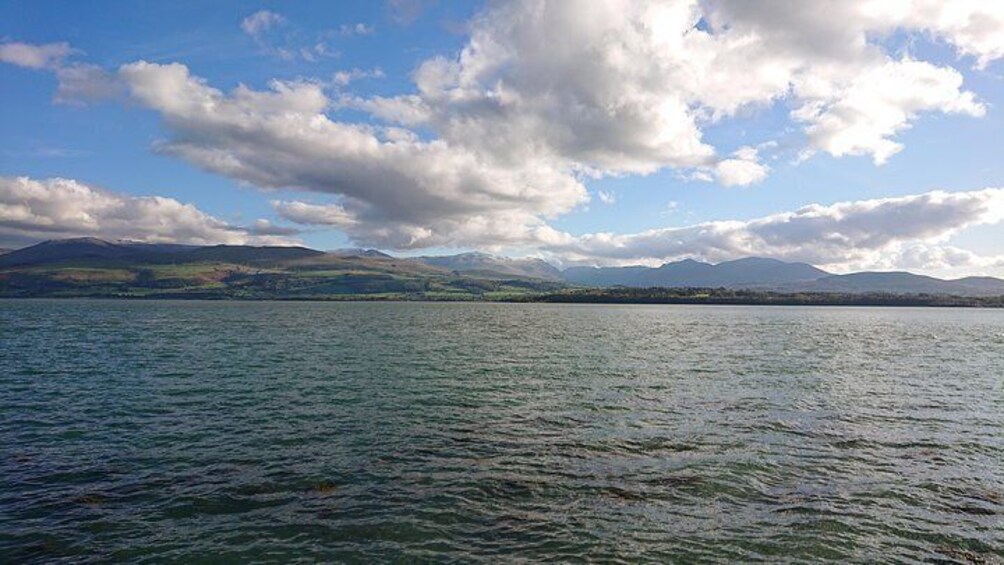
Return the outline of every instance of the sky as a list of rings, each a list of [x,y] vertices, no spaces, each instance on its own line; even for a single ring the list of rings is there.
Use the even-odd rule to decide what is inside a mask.
[[[835,271],[904,270],[947,277],[1004,274],[1004,1],[868,0],[855,1],[631,0],[472,2],[405,0],[345,2],[80,2],[0,0],[0,247],[19,247],[49,239],[84,236],[151,242],[304,245],[319,249],[366,246],[404,255],[481,251],[545,259],[564,265],[652,265],[687,258],[718,262],[752,255],[807,262]]]

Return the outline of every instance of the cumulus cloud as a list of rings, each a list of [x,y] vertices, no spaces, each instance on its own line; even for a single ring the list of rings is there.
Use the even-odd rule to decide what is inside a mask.
[[[294,188],[341,196],[346,211],[355,221],[348,233],[366,245],[400,248],[466,243],[459,237],[472,237],[468,244],[493,244],[499,240],[521,240],[542,223],[541,217],[565,213],[588,198],[584,186],[565,170],[543,159],[529,159],[519,164],[500,163],[470,149],[441,140],[423,141],[405,132],[331,120],[324,112],[331,102],[317,84],[273,82],[270,91],[256,91],[241,85],[228,94],[213,88],[179,64],[163,65],[141,62],[123,66],[119,73],[135,101],[160,112],[173,135],[157,150],[189,161],[200,167],[265,188]],[[486,228],[483,234],[473,233],[476,226]]]
[[[761,182],[767,177],[770,168],[758,161],[758,150],[753,147],[745,146],[733,153],[733,158],[725,159],[716,164],[714,168],[714,176],[720,184],[727,187],[738,186],[746,186]]]
[[[960,90],[963,80],[962,75],[954,69],[934,66],[928,63],[906,59],[899,61],[889,61],[857,77],[832,97],[831,103],[816,101],[807,104],[794,113],[797,118],[810,124],[806,129],[812,148],[818,148],[836,156],[870,154],[876,164],[882,164],[904,147],[891,139],[895,134],[908,127],[918,112],[936,110],[946,113],[956,113],[979,117],[985,114],[985,106],[976,101],[974,93]]]
[[[998,223],[1004,220],[1004,188],[990,188],[985,190],[953,193],[937,191],[911,196],[840,203],[829,206],[813,205],[798,210],[746,221],[712,221],[684,227],[665,228],[624,235],[600,233],[577,236],[564,235],[563,241],[545,248],[568,261],[597,264],[658,264],[687,257],[694,257],[716,262],[751,256],[760,256],[807,262],[839,271],[864,268],[891,267],[898,263],[919,264],[918,245],[932,246],[943,243],[952,235],[965,228],[977,225]],[[939,261],[951,261],[945,249],[941,248]],[[969,255],[970,264],[976,264],[975,255]],[[924,265],[936,260],[929,254]]]
[[[424,62],[414,74],[419,99],[406,99],[423,105],[428,125],[447,139],[515,163],[528,155],[545,155],[604,173],[650,173],[667,166],[690,167],[712,163],[715,150],[704,142],[686,91],[680,88],[679,49],[686,33],[700,18],[695,6],[613,2],[566,3],[514,2],[495,5],[473,21],[468,43],[456,58],[435,57]]]
[[[699,178],[721,162],[725,180],[759,179],[766,170],[745,159],[721,159],[703,138],[704,125],[735,116],[742,108],[787,103],[796,119],[805,123],[809,151],[822,150],[837,156],[868,155],[881,164],[901,147],[892,139],[925,110],[981,116],[984,110],[973,93],[963,90],[961,74],[948,67],[891,58],[877,40],[897,30],[924,33],[953,44],[962,53],[975,53],[983,64],[1000,56],[994,45],[1004,31],[995,8],[979,2],[835,2],[824,8],[812,3],[755,3],[738,0],[655,2],[614,0],[583,3],[520,0],[493,5],[472,22],[469,42],[456,57],[437,56],[424,62],[415,73],[417,94],[355,102],[355,106],[402,125],[431,127],[446,140],[515,161],[528,154],[548,154],[592,173],[649,173],[664,167],[695,168]]]
[[[243,19],[240,25],[241,29],[248,35],[257,39],[265,32],[273,28],[283,24],[286,20],[282,15],[268,10],[261,10],[250,15]]]
[[[0,177],[0,241],[18,245],[46,239],[89,236],[113,240],[121,239],[155,243],[220,244],[291,244],[290,233],[263,233],[260,222],[250,229],[228,224],[188,204],[169,198],[154,196],[133,196],[111,192],[70,179],[56,178],[38,180],[25,177]]]
[[[616,194],[612,191],[598,190],[596,194],[599,200],[604,204],[612,205],[612,204],[616,203]]]
[[[960,54],[976,55],[978,67],[1002,56],[1001,47],[1004,43],[1004,20],[1000,3],[972,1],[942,2],[935,0],[868,0],[828,3],[824,9],[815,3],[753,3],[740,0],[714,0],[707,15],[718,39],[748,37],[748,41],[735,44],[742,49],[741,53],[727,48],[716,54],[719,79],[715,83],[724,87],[735,71],[745,68],[752,85],[742,89],[720,88],[711,105],[715,112],[727,113],[739,105],[770,99],[785,99],[791,107],[793,119],[804,123],[808,143],[803,157],[822,150],[835,156],[868,155],[878,165],[903,148],[893,137],[911,125],[921,111],[982,116],[986,110],[973,93],[962,89],[963,76],[952,68],[906,58],[894,59],[887,54],[879,42],[895,32],[920,33],[953,45]]]

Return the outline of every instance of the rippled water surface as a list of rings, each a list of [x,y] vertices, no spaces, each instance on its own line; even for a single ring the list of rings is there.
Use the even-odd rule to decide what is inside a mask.
[[[903,561],[999,562],[1004,556],[1004,312],[987,310],[488,304],[0,301],[0,561],[191,561],[196,558],[243,560],[440,561],[556,560],[567,561]]]

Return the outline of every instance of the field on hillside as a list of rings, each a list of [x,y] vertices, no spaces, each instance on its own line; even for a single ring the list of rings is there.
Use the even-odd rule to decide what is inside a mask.
[[[435,269],[404,269],[399,262],[394,266],[351,261],[316,263],[300,263],[255,266],[221,262],[206,262],[178,264],[125,264],[114,261],[78,261],[0,270],[0,297],[101,297],[259,299],[268,298],[297,299],[342,299],[347,298],[457,300],[502,299],[561,288],[561,284],[527,279],[466,276]]]

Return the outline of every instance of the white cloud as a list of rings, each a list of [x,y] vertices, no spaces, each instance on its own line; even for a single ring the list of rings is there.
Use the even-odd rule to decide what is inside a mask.
[[[880,41],[897,31],[947,41],[962,54],[976,55],[980,67],[1004,55],[1004,3],[972,1],[944,2],[937,0],[867,0],[829,3],[825,8],[810,2],[790,3],[756,3],[739,0],[714,0],[708,16],[719,39],[747,37],[736,45],[740,51],[721,50],[716,56],[717,75],[728,69],[714,92],[737,98],[710,104],[715,110],[727,112],[738,103],[762,102],[767,94],[788,100],[794,119],[805,122],[809,145],[803,156],[821,149],[835,156],[870,155],[878,165],[903,148],[893,137],[910,126],[919,113],[927,111],[982,116],[985,110],[973,93],[962,89],[963,77],[953,68],[905,58],[895,60],[886,53]],[[739,89],[729,87],[735,72],[745,72],[751,84]]]
[[[278,225],[266,219],[257,219],[250,225],[245,228],[248,233],[257,236],[294,236],[301,233],[301,229],[293,227]]]
[[[65,42],[36,45],[17,42],[11,42],[0,45],[0,61],[22,67],[34,69],[50,69],[59,67],[63,59],[76,52]]]
[[[742,108],[785,102],[806,126],[809,148],[837,155],[870,155],[880,164],[901,147],[893,138],[925,110],[981,116],[984,109],[972,93],[962,89],[962,76],[950,67],[890,58],[878,40],[896,30],[924,33],[950,42],[962,52],[978,53],[983,63],[1000,56],[993,43],[1004,31],[996,9],[965,1],[950,9],[940,9],[936,2],[901,2],[896,9],[869,1],[833,3],[824,9],[813,3],[757,3],[735,0],[656,2],[616,0],[575,3],[524,0],[492,5],[472,22],[469,42],[456,57],[434,57],[424,62],[414,74],[418,94],[353,102],[354,106],[403,125],[431,127],[445,139],[514,162],[526,155],[549,155],[590,173],[648,173],[665,167],[696,168],[699,177],[722,162],[722,180],[755,182],[767,171],[748,160],[720,159],[702,137],[705,124],[732,117]]]
[[[484,155],[442,140],[422,141],[398,130],[333,121],[323,113],[331,103],[316,84],[274,82],[270,91],[255,91],[240,85],[228,95],[207,85],[181,64],[161,65],[142,62],[123,66],[119,73],[136,101],[161,113],[172,137],[158,146],[160,152],[183,158],[203,168],[265,188],[294,188],[341,196],[344,209],[355,221],[348,234],[367,245],[399,248],[470,244],[496,245],[536,237],[544,217],[564,213],[588,199],[584,186],[565,170],[546,160],[530,158],[519,164],[499,163]]]
[[[936,111],[956,113],[979,117],[984,115],[985,107],[975,100],[974,93],[960,90],[963,80],[962,75],[953,69],[935,66],[928,63],[905,59],[900,61],[889,61],[857,77],[832,98],[831,102],[812,101],[794,113],[797,118],[809,123],[806,130],[812,147],[821,149],[835,156],[870,154],[876,164],[883,164],[903,146],[891,139],[895,134],[908,127],[919,111]]]
[[[347,229],[358,224],[352,213],[348,212],[342,205],[333,204],[319,205],[296,201],[282,201],[274,200],[271,205],[282,218],[299,224],[335,227],[342,229]]]
[[[248,35],[258,40],[260,35],[269,30],[285,23],[285,18],[280,14],[266,10],[261,10],[250,15],[243,19],[240,25],[241,29]]]
[[[611,205],[616,203],[616,194],[612,191],[598,190],[596,194],[599,200],[604,204]]]
[[[976,69],[985,68],[990,62],[1004,57],[1004,3],[994,0],[872,0],[864,4],[864,13],[872,18],[900,28],[922,30],[953,45],[959,54],[974,57]]]
[[[720,184],[727,187],[738,186],[746,186],[761,182],[766,178],[770,168],[759,162],[758,150],[754,147],[744,146],[736,151],[731,158],[720,161],[714,167],[714,176]]]
[[[685,227],[664,228],[623,235],[600,233],[577,236],[565,235],[560,243],[544,246],[548,251],[568,261],[598,264],[656,264],[687,257],[695,257],[716,262],[750,256],[759,256],[807,262],[839,271],[868,268],[890,268],[917,264],[917,245],[939,245],[960,230],[976,225],[1000,223],[1004,218],[1004,188],[992,188],[978,191],[950,193],[938,191],[917,195],[834,204],[830,206],[812,205],[793,212],[777,214],[747,221],[712,221]],[[940,261],[948,261],[943,249]]]
[[[684,35],[700,18],[695,6],[614,2],[552,3],[528,2],[499,3],[473,21],[469,42],[456,58],[435,57],[424,62],[414,74],[419,97],[428,111],[428,124],[448,140],[516,163],[527,155],[547,155],[575,166],[611,173],[650,173],[667,166],[688,167],[711,163],[715,149],[703,142],[689,96],[680,83],[685,77],[678,64],[687,56],[679,51]]]
[[[90,236],[113,240],[123,239],[144,242],[166,242],[196,244],[291,244],[288,234],[254,234],[255,228],[244,228],[229,224],[201,211],[191,204],[184,204],[174,199],[156,196],[134,196],[110,192],[70,179],[54,178],[38,180],[25,177],[0,177],[0,241],[22,244],[47,239]]]
[[[389,97],[376,96],[369,98],[364,98],[349,96],[344,96],[337,101],[339,106],[361,110],[387,122],[411,126],[423,124],[430,119],[430,110],[418,96],[412,95]]]
[[[979,272],[1000,276],[1004,275],[1004,255],[992,256],[980,256],[970,251],[949,245],[918,243],[906,246],[894,252],[882,256],[872,268],[883,270],[905,270],[949,278]]]

